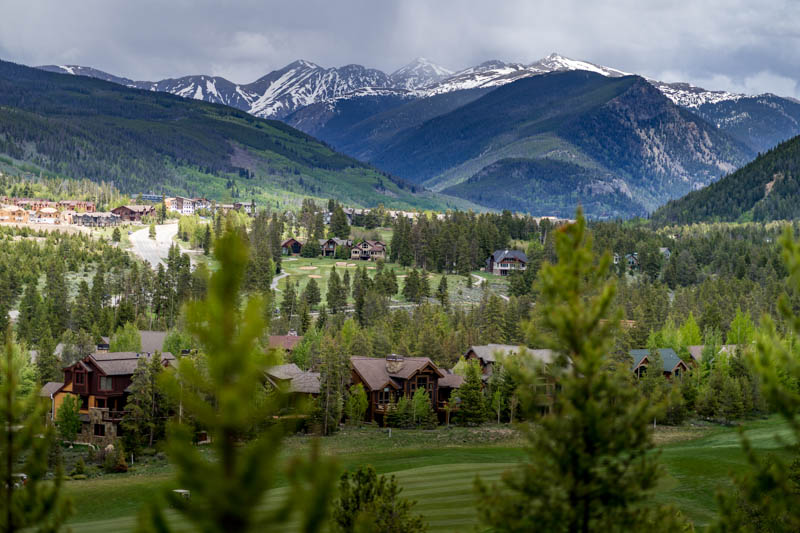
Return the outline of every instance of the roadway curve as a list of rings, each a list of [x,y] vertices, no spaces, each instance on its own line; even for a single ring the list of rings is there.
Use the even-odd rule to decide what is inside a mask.
[[[157,269],[159,263],[166,265],[164,260],[168,257],[168,252],[170,247],[174,242],[173,238],[177,234],[178,228],[178,223],[156,225],[156,239],[154,240],[149,238],[149,227],[145,227],[132,233],[129,237],[130,242],[132,246],[131,251],[138,256],[150,264],[152,268]]]

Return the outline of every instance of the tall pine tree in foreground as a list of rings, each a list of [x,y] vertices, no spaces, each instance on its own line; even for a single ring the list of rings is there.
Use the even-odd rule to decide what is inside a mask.
[[[35,391],[26,396],[20,392],[22,354],[19,347],[11,342],[11,334],[7,333],[0,366],[0,531],[5,533],[24,530],[57,531],[71,512],[70,504],[60,494],[63,476],[59,467],[54,480],[45,481],[48,470],[48,458],[51,447],[55,445],[53,427],[44,425],[45,416],[44,408]],[[19,474],[25,474],[28,480],[23,484]]]
[[[759,377],[763,393],[774,410],[787,422],[792,438],[788,439],[776,437],[777,444],[782,447],[793,441],[794,445],[789,447],[790,456],[788,460],[780,454],[759,455],[751,446],[746,434],[742,433],[742,446],[750,468],[735,478],[736,490],[731,493],[719,493],[718,498],[721,510],[717,523],[712,526],[712,532],[795,532],[800,530],[800,428],[800,358],[797,351],[797,337],[800,333],[800,318],[792,304],[800,294],[800,244],[793,239],[791,228],[787,227],[781,241],[784,257],[789,275],[791,298],[784,294],[778,301],[779,312],[787,332],[785,337],[780,334],[773,320],[768,316],[762,318],[763,325],[756,337],[756,354],[752,363]],[[737,317],[742,314],[737,309]]]
[[[180,423],[172,426],[166,448],[176,471],[176,485],[191,492],[188,500],[168,494],[171,505],[200,531],[211,532],[285,531],[289,520],[298,519],[298,530],[309,532],[320,530],[325,520],[335,478],[329,462],[321,460],[314,454],[311,460],[295,459],[286,473],[291,489],[275,509],[262,508],[267,491],[273,488],[279,476],[284,425],[274,423],[252,438],[253,431],[277,413],[286,400],[279,390],[269,396],[263,393],[264,368],[277,362],[277,354],[265,355],[258,342],[264,331],[263,303],[259,297],[251,298],[242,305],[240,295],[249,253],[247,245],[236,232],[228,232],[216,241],[214,252],[221,268],[210,277],[207,300],[189,303],[186,309],[187,327],[199,343],[201,355],[182,358],[176,372],[165,372],[162,382],[167,393],[180,403],[183,420],[189,419],[209,433],[212,443],[206,454],[191,443],[194,435],[190,426]],[[157,503],[143,512],[140,522],[141,530],[169,531],[161,506]]]
[[[557,238],[558,264],[542,266],[538,285],[541,328],[548,332],[539,339],[539,343],[557,352],[562,361],[547,370],[557,376],[561,389],[555,397],[552,414],[543,416],[526,427],[528,463],[506,473],[498,485],[490,486],[478,481],[478,506],[482,524],[497,532],[677,531],[682,527],[675,511],[652,503],[650,491],[657,485],[661,471],[656,457],[650,452],[653,446],[648,426],[654,411],[621,376],[606,370],[607,358],[612,349],[614,329],[619,321],[618,313],[611,313],[615,287],[608,280],[610,261],[608,254],[599,259],[592,253],[591,240],[586,236],[585,220],[579,210],[576,223],[564,227]],[[519,365],[511,365],[528,419],[536,419],[536,387],[543,368],[523,355]]]

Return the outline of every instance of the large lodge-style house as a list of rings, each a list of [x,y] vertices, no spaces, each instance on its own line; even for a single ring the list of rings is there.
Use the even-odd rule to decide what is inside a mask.
[[[53,421],[67,394],[76,397],[80,411],[81,429],[78,437],[78,441],[100,446],[113,443],[119,433],[119,425],[124,415],[133,374],[141,359],[153,357],[151,353],[123,352],[96,352],[63,369],[64,375],[64,382],[49,382],[42,388],[40,395],[50,400],[50,419]],[[170,352],[163,352],[161,356],[162,364],[166,367],[174,364],[175,358]]]

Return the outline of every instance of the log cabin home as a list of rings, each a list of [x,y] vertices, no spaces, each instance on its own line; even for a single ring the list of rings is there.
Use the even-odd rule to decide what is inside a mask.
[[[353,245],[353,240],[333,238],[327,239],[319,239],[319,241],[323,257],[334,257],[336,253],[337,248],[342,246],[351,249]]]
[[[689,345],[687,348],[691,357],[691,363],[695,368],[701,364],[703,357],[703,353],[705,349],[705,345]],[[746,348],[746,346],[740,346],[733,344],[727,345],[719,345],[717,353],[718,354],[734,355],[738,350],[742,350]]]
[[[267,387],[277,389],[289,394],[289,407],[292,408],[302,405],[303,402],[310,402],[320,395],[320,373],[301,370],[296,364],[290,363],[267,368],[265,372],[266,383]]]
[[[366,240],[355,245],[351,250],[351,259],[356,260],[372,260],[370,261],[384,260],[386,256],[386,244],[380,241],[370,240]]]
[[[111,212],[121,217],[121,220],[127,222],[140,222],[144,216],[155,215],[155,207],[151,205],[123,205],[112,210]]]
[[[486,272],[501,276],[506,276],[514,272],[521,272],[525,270],[528,263],[528,259],[525,253],[517,250],[505,250],[496,250],[486,261]]]
[[[81,426],[77,441],[102,446],[113,443],[119,432],[119,425],[123,418],[133,374],[142,358],[150,358],[152,354],[145,352],[113,352],[109,353],[94,353],[63,369],[64,379],[63,383],[49,382],[40,391],[41,396],[49,398],[51,403],[50,420],[54,420],[60,407],[67,395],[75,396],[79,404]],[[162,364],[166,367],[175,364],[175,358],[169,351],[161,354]]]
[[[451,392],[463,383],[463,378],[439,369],[428,357],[408,357],[392,354],[384,358],[354,356],[350,358],[352,384],[363,384],[369,402],[365,420],[374,421],[382,424],[387,408],[401,397],[411,397],[419,387],[428,392],[434,409],[440,416],[446,410]]]
[[[677,354],[672,348],[659,348],[658,351],[661,356],[663,365],[662,372],[664,376],[669,379],[673,377],[680,379],[684,373],[688,372],[688,366]],[[629,352],[633,360],[632,372],[640,379],[648,370],[648,366],[650,363],[651,351],[647,349],[634,349]]]
[[[288,239],[284,240],[281,244],[281,251],[282,255],[289,256],[294,256],[299,255],[302,249],[303,245],[300,241],[292,237]]]
[[[522,346],[499,344],[489,344],[487,345],[474,345],[469,347],[464,356],[467,361],[477,360],[480,366],[483,381],[487,382],[496,370],[498,363],[505,357],[517,357],[521,354],[531,358],[543,365],[543,372],[536,386],[536,406],[542,414],[549,412],[559,387],[554,377],[548,370],[550,366],[556,363],[556,353],[549,349],[532,349]]]

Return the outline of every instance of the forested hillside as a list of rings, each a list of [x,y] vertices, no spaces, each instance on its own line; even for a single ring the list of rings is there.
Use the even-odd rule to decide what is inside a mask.
[[[528,187],[517,179],[513,195],[483,196],[483,205],[498,208],[532,208],[523,200],[536,198],[535,213],[546,214],[542,209],[555,209],[549,214],[573,212],[578,202],[585,205],[591,217],[632,216],[654,209],[664,202],[710,182],[750,160],[755,154],[750,148],[672,102],[649,83],[636,75],[610,78],[584,70],[540,75],[522,79],[480,95],[465,90],[400,105],[365,120],[356,117],[348,124],[345,104],[324,111],[340,115],[327,119],[309,107],[288,118],[304,130],[319,118],[319,135],[347,153],[353,154],[405,179],[476,201],[475,184],[494,174],[493,186],[504,182],[498,171],[500,161],[550,159],[571,165],[546,165],[550,182],[562,189],[575,184],[574,164],[582,167],[579,173],[589,187],[582,186],[568,195]],[[610,193],[628,196],[628,202],[594,197]],[[337,134],[326,125],[338,122],[346,128]],[[472,178],[471,186],[453,187]],[[553,173],[558,166],[563,171],[557,176]]]
[[[379,203],[399,206],[442,207],[446,202],[427,193],[418,194],[418,188],[332,150],[327,146],[281,122],[259,119],[233,108],[185,99],[168,94],[132,89],[92,78],[51,73],[6,62],[0,62],[0,152],[14,162],[30,164],[60,176],[112,182],[124,192],[133,193],[148,191],[208,196],[212,198],[258,198],[277,191],[336,198],[355,205],[375,205]]]
[[[800,137],[796,137],[759,156],[746,166],[703,189],[692,192],[680,199],[670,202],[652,215],[653,221],[660,224],[684,224],[705,221],[721,221],[754,220],[760,221],[794,219],[800,217]]]
[[[571,163],[549,159],[530,159],[508,158],[489,165],[464,182],[445,189],[445,193],[467,199],[481,205],[496,208],[530,213],[536,216],[552,215],[567,218],[575,215],[572,206],[582,204],[583,208],[598,218],[607,218],[646,215],[646,209],[630,196],[629,191],[622,180],[616,180],[606,171],[585,167]]]

